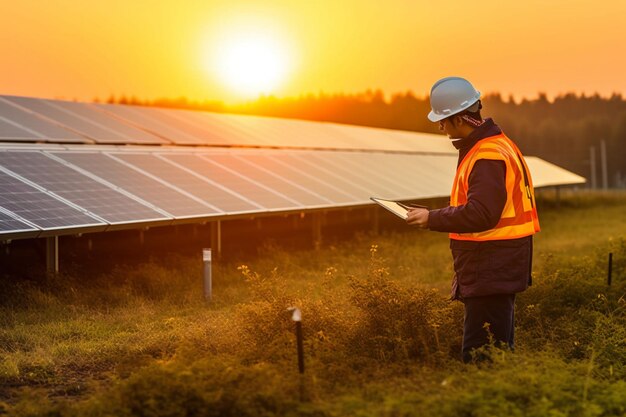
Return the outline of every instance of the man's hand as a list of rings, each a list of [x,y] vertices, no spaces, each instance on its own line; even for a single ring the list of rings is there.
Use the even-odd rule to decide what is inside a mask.
[[[423,229],[428,229],[429,210],[422,208],[411,208],[407,213],[408,216],[406,220],[407,224],[417,226]]]

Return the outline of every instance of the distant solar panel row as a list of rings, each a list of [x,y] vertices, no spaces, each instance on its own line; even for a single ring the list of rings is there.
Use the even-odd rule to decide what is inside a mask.
[[[189,219],[229,218],[233,216],[370,204],[369,196],[404,200],[448,196],[456,164],[456,156],[365,152],[296,150],[230,149],[141,148],[134,150],[108,146],[48,146],[44,151],[36,145],[24,145],[20,148],[0,147],[0,239],[27,237],[37,234],[60,234],[134,227],[138,225],[168,224]],[[527,158],[533,172],[536,186],[585,182],[582,178],[536,158]]]
[[[134,106],[85,103],[12,96],[0,96],[0,141],[17,142],[87,143],[107,144],[221,146],[375,150],[432,153],[455,153],[448,140],[438,135],[306,121],[254,116],[225,114],[196,111]]]

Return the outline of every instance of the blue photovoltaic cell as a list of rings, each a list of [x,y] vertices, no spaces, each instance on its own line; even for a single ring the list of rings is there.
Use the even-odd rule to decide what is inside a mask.
[[[88,153],[60,152],[53,154],[75,165],[80,167],[162,209],[176,217],[214,215],[217,211],[145,175],[102,153]]]
[[[272,209],[300,207],[300,205],[286,199],[278,193],[260,186],[251,181],[244,176],[238,175],[208,161],[194,155],[188,155],[172,154],[170,155],[163,155],[168,159],[173,161],[209,179],[226,187],[266,208]]]
[[[160,219],[166,219],[163,215],[140,203],[84,175],[38,152],[0,152],[0,165],[79,206],[111,223],[133,222]]]
[[[0,233],[24,231],[28,231],[37,230],[37,229],[6,214],[0,211]]]
[[[49,195],[44,193],[1,171],[0,172],[0,207],[16,214],[43,229],[68,228],[95,225],[102,225],[105,224],[88,215],[60,201]]]
[[[103,112],[91,107],[86,103],[81,103],[20,97],[5,97],[10,101],[41,115],[45,116],[61,124],[77,131],[93,139],[99,143],[122,143],[145,144],[166,144],[170,142],[163,139],[109,117]]]
[[[114,153],[113,155],[167,182],[175,185],[181,189],[224,211],[232,213],[241,212],[259,211],[259,207],[254,205],[232,193],[226,191],[212,184],[197,177],[192,174],[157,157],[150,154],[128,153]]]

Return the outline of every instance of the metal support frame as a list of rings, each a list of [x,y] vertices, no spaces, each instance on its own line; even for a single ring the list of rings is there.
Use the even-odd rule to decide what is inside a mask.
[[[597,188],[596,157],[595,147],[591,145],[590,150],[590,168],[591,180],[590,185],[591,189],[595,189]]]
[[[609,189],[608,180],[607,154],[606,144],[605,140],[601,140],[600,145],[600,160],[601,164],[602,184],[602,189],[605,190]]]
[[[59,272],[59,261],[58,236],[54,236],[46,238],[46,271],[55,274]]]
[[[221,257],[222,249],[222,240],[221,225],[221,221],[210,222],[210,243],[212,255],[213,260],[217,260]]]

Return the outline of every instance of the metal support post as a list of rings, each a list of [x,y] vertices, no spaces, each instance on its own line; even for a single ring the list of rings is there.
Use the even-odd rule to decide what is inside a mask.
[[[602,182],[602,188],[607,191],[608,188],[608,176],[607,157],[606,144],[605,140],[601,140],[600,145],[600,160],[601,164]]]
[[[591,189],[596,189],[597,185],[596,176],[596,164],[595,147],[591,145],[590,150],[590,168],[591,178],[590,186],[591,184]]]
[[[46,268],[47,272],[57,274],[59,271],[58,242],[58,236],[54,236],[46,238]]]
[[[219,221],[212,222],[210,228],[210,234],[211,232],[210,240],[212,252],[213,256],[215,260],[219,260],[221,256],[222,250],[221,225],[221,221],[217,220]]]

